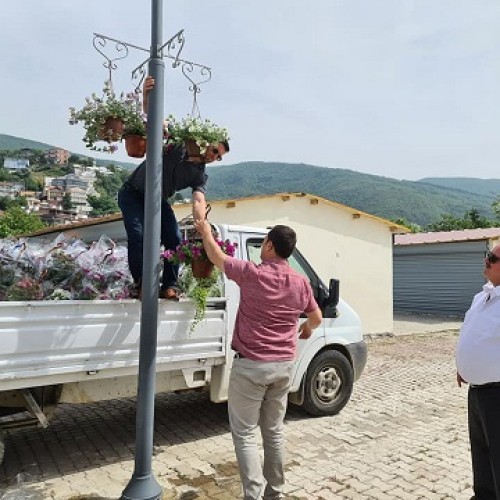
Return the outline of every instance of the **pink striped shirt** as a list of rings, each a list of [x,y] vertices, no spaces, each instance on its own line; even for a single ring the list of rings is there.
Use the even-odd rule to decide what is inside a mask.
[[[301,313],[311,313],[318,307],[308,280],[289,266],[287,260],[278,258],[264,261],[258,265],[253,262],[227,257],[225,261],[224,270],[228,278],[236,282],[240,287],[240,302],[233,333],[232,348],[246,358],[262,361],[279,361],[295,359],[298,334],[298,320]]]

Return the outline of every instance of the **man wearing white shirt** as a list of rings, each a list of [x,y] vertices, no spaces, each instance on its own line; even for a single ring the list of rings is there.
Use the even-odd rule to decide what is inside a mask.
[[[496,245],[492,251],[487,252],[483,274],[489,281],[474,298],[470,308],[465,315],[456,350],[457,380],[459,387],[463,383],[469,383],[468,404],[468,420],[472,459],[474,500],[500,500],[500,245]]]

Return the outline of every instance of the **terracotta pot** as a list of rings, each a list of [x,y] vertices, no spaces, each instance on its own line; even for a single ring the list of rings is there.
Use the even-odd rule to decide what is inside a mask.
[[[202,156],[200,152],[200,148],[194,140],[190,139],[186,139],[184,142],[186,150],[187,155],[190,159],[194,160],[198,160],[202,159]]]
[[[198,259],[194,259],[191,264],[192,272],[194,278],[208,278],[211,274],[215,265],[211,262],[206,260]]]
[[[99,138],[110,143],[118,141],[122,138],[123,132],[124,134],[125,125],[122,119],[112,117],[106,118],[106,120],[104,125],[99,134]]]
[[[139,158],[145,157],[146,149],[146,138],[142,136],[138,135],[130,135],[125,137],[125,146],[127,153],[130,157]]]

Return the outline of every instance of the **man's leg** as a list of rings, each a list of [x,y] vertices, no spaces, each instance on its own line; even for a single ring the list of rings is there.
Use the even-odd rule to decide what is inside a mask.
[[[489,454],[490,467],[492,478],[492,487],[494,491],[492,498],[500,499],[500,387],[483,388],[478,390],[478,403],[480,414],[482,418],[483,428],[486,441],[488,446]],[[478,498],[482,498],[480,495]]]
[[[468,415],[469,433],[471,449],[473,476],[473,488],[475,496],[478,500],[495,500],[497,499],[491,465],[489,448],[484,427],[484,411],[481,402],[483,392],[490,389],[469,388],[468,399]]]
[[[244,500],[255,500],[260,498],[264,487],[261,461],[256,440],[255,432],[258,425],[261,405],[266,387],[260,380],[258,365],[263,364],[247,359],[234,359],[230,376],[228,402],[229,420],[243,488]]]
[[[142,280],[143,241],[144,221],[144,197],[138,192],[124,185],[118,193],[118,203],[123,215],[123,219],[128,240],[127,246],[128,254],[128,265],[136,286],[140,287]]]
[[[167,201],[162,200],[161,231],[161,243],[168,249],[174,250],[181,240],[178,224],[173,211],[171,207]],[[179,266],[171,264],[164,258],[164,265],[161,289],[162,291],[176,286],[177,282]]]
[[[284,451],[284,419],[286,411],[288,395],[290,385],[293,362],[272,362],[274,372],[273,376],[274,380],[267,388],[262,405],[260,425],[263,439],[264,453],[264,465],[263,472],[267,483],[263,498],[267,500],[282,498],[284,482],[284,466],[285,462]]]

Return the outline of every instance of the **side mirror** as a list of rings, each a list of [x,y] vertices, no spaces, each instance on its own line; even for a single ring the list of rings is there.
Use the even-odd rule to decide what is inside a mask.
[[[336,313],[336,309],[339,302],[339,280],[332,278],[329,283],[329,293],[324,303],[324,310],[330,309],[331,310],[333,309]],[[333,316],[336,317],[337,313]]]

